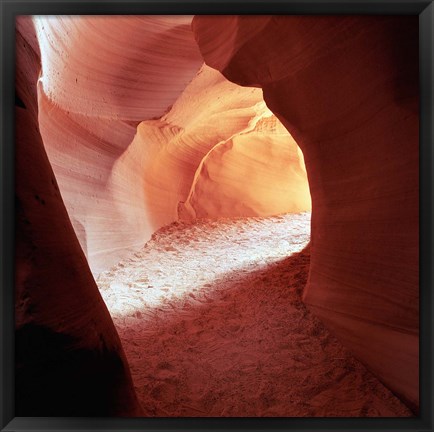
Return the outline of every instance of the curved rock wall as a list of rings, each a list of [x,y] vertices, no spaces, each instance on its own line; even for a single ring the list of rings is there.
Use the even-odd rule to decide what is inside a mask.
[[[263,102],[262,90],[243,88],[228,81],[218,72],[206,66],[200,68],[203,61],[190,28],[191,17],[62,17],[35,17],[42,57],[42,75],[38,82],[39,120],[42,137],[72,223],[92,270],[95,275],[115,264],[134,250],[142,247],[155,230],[180,218],[262,215],[310,209],[310,199],[302,155],[292,138]],[[221,170],[222,148],[228,164]],[[204,166],[212,172],[213,180],[205,175]],[[277,153],[283,160],[273,158]],[[212,151],[218,144],[220,151]]]
[[[219,73],[205,65],[178,99],[169,112],[159,120],[144,121],[139,125],[137,135],[123,155],[117,160],[113,169],[111,182],[115,185],[117,177],[129,178],[129,193],[140,194],[145,203],[148,227],[151,232],[177,219],[190,220],[199,217],[215,218],[229,216],[263,215],[310,209],[310,198],[302,154],[292,138],[264,104],[261,89],[246,89],[229,82]],[[125,191],[114,186],[116,203],[125,198]],[[283,159],[272,159],[278,155]],[[213,179],[208,176],[211,170]]]
[[[252,131],[236,135],[214,146],[204,158],[199,166],[184,208],[189,212],[190,217],[207,218],[242,216],[268,216],[283,213],[296,213],[311,209],[309,188],[301,150],[287,132],[279,129],[284,127],[275,117],[262,118]]]
[[[15,411],[16,416],[138,416],[140,412],[125,356],[111,318],[98,290],[71,225],[39,133],[36,85],[40,68],[39,51],[33,24],[29,18],[21,17],[17,20],[16,45],[17,73],[16,78],[16,173],[15,177],[16,223],[15,253],[16,265],[16,309],[15,358],[16,362]]]
[[[94,274],[106,269],[134,250],[142,246],[152,233],[141,192],[134,189],[143,176],[143,168],[134,161],[127,174],[114,172],[114,165],[133,140],[140,121],[160,117],[169,109],[196,73],[203,62],[190,29],[191,17],[173,16],[136,16],[48,17],[40,16],[34,18],[42,59],[42,73],[38,83],[40,129],[46,150],[56,176],[70,218]]]
[[[303,150],[312,198],[312,230],[310,274],[304,300],[359,358],[416,411],[419,403],[418,386],[418,234],[418,17],[309,16],[277,17],[213,17],[197,16],[193,21],[195,36],[207,64],[219,70],[230,80],[241,85],[262,87],[267,105],[282,122]]]
[[[175,16],[151,16],[41,16],[35,17],[38,39],[41,50],[43,89],[54,103],[67,111],[92,117],[138,122],[145,119],[161,117],[174,102],[194,75],[202,62],[190,28],[191,17]]]
[[[55,413],[62,406],[73,406],[72,399],[46,399],[65,383],[73,389],[69,398],[82,391],[91,399],[101,397],[96,387],[107,390],[96,413],[134,416],[138,411],[120,344],[75,237],[72,225],[94,274],[119,261],[128,251],[142,245],[156,229],[179,218],[251,215],[308,210],[310,205],[303,159],[304,154],[313,208],[310,276],[304,299],[353,352],[416,411],[418,406],[418,28],[417,17],[199,17],[194,18],[193,27],[200,50],[209,66],[204,66],[189,26],[191,17],[37,17],[37,39],[30,20],[20,19],[17,41],[17,312],[18,389],[27,396],[18,411]],[[45,396],[32,411],[29,404],[40,381],[31,381],[30,376],[46,376],[48,357],[41,362],[33,356],[34,347],[48,342],[59,349],[53,353],[66,364],[64,371],[56,371]],[[77,377],[77,367],[90,361],[96,374],[85,382]],[[107,387],[118,389],[125,404],[116,405]],[[72,365],[62,354],[72,346],[77,354]],[[69,216],[69,221],[54,177],[55,173]],[[38,81],[40,48],[42,59],[42,74]],[[282,123],[300,145],[302,154]],[[113,380],[102,380],[108,372]]]

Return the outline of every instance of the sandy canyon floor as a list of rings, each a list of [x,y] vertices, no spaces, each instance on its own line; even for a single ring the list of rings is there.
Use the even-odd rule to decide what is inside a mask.
[[[198,221],[194,224],[174,223],[157,231],[143,249],[98,277],[97,281],[103,297],[112,315],[128,359],[137,392],[146,416],[281,416],[286,417],[363,416],[412,416],[411,412],[362,365],[340,343],[302,304],[301,295],[307,279],[309,256],[310,213],[262,218],[242,218],[213,221]]]

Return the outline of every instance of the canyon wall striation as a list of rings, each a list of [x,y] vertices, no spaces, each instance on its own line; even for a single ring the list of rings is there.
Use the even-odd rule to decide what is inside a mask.
[[[190,26],[192,17],[175,16],[105,17],[34,17],[42,59],[42,72],[38,81],[39,121],[42,138],[73,226],[94,275],[109,268],[142,246],[157,229],[178,219],[191,220],[197,217],[251,216],[310,210],[310,198],[302,154],[293,139],[264,103],[261,89],[243,88],[225,79],[220,72],[204,65]]]
[[[261,216],[312,209],[311,266],[304,301],[360,360],[417,413],[418,401],[418,247],[418,17],[308,16],[203,16],[191,17],[61,17],[18,18],[17,22],[16,129],[16,243],[17,389],[21,397],[17,415],[140,415],[126,360],[113,324],[92,278],[143,246],[155,230],[174,221],[239,216]]]
[[[16,214],[15,261],[16,265],[15,286],[15,416],[137,416],[141,414],[123,349],[109,313],[101,297],[67,214],[56,179],[46,154],[39,130],[36,84],[40,68],[39,50],[32,21],[25,16],[17,19],[16,44],[16,56],[17,62],[15,116],[16,120],[15,165],[15,198]]]
[[[419,285],[418,276],[419,220],[418,209],[419,181],[418,160],[418,17],[378,16],[319,17],[301,16],[258,17],[254,16],[212,17],[198,16],[193,19],[194,33],[205,62],[239,85],[262,87],[266,104],[294,137],[304,154],[312,201],[311,268],[303,300],[369,368],[416,411],[418,407]]]

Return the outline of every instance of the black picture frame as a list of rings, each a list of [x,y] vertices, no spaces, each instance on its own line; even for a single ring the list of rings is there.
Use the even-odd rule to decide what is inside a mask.
[[[1,255],[0,273],[2,282],[1,297],[1,344],[0,423],[2,431],[41,430],[96,431],[128,430],[165,431],[185,430],[218,431],[260,430],[349,431],[432,431],[434,407],[433,386],[433,340],[434,318],[432,289],[434,261],[433,254],[433,164],[434,80],[434,1],[418,0],[336,0],[332,1],[316,0],[271,0],[256,0],[247,2],[224,0],[180,0],[92,1],[81,0],[69,1],[48,0],[42,1],[0,0],[1,27],[1,147],[1,235],[0,239]],[[408,418],[69,418],[15,417],[13,404],[14,398],[14,294],[13,290],[14,270],[14,90],[15,66],[14,47],[15,16],[20,15],[58,15],[186,14],[366,14],[418,15],[420,27],[420,272],[420,401],[420,413],[418,417]]]

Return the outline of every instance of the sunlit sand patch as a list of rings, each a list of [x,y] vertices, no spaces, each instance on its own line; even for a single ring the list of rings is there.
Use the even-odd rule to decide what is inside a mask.
[[[260,218],[246,218],[196,221],[192,224],[174,223],[157,231],[143,249],[99,277],[98,285],[112,315],[128,359],[136,391],[146,416],[164,417],[169,416],[273,416],[304,417],[411,416],[411,412],[332,336],[319,320],[309,313],[300,298],[307,279],[310,256],[309,251],[310,213]]]
[[[190,300],[212,294],[213,281],[230,272],[246,272],[301,251],[308,244],[310,237],[310,213],[306,212],[295,215],[283,215],[265,218],[244,218],[222,219],[215,221],[199,221],[193,225],[186,223],[176,222],[157,231],[143,249],[110,270],[99,275],[97,282],[103,297],[113,317],[133,315],[135,311],[163,306],[169,302]]]

